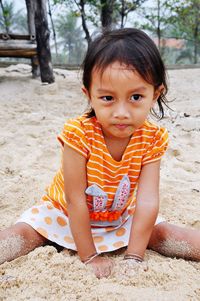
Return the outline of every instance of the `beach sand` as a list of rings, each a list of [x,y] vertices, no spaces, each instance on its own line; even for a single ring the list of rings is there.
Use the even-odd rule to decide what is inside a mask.
[[[46,187],[50,182],[60,164],[60,146],[56,137],[61,130],[66,119],[73,117],[83,112],[87,105],[85,98],[81,95],[81,74],[76,71],[55,70],[56,82],[51,85],[42,85],[40,81],[31,79],[30,67],[25,65],[18,65],[0,69],[0,196],[0,230],[14,223],[23,211],[33,205],[43,194]],[[0,300],[50,300],[119,301],[127,300],[178,301],[200,300],[200,263],[164,257],[152,251],[147,250],[145,257],[149,265],[148,272],[140,271],[131,278],[122,276],[117,269],[109,278],[99,280],[83,265],[75,254],[59,252],[52,246],[45,246],[37,249],[27,255],[0,266]],[[200,69],[189,69],[185,70],[169,70],[169,77],[170,82],[168,99],[173,101],[170,105],[173,111],[167,111],[167,117],[159,123],[168,128],[170,137],[170,146],[162,161],[161,172],[161,199],[160,212],[169,222],[179,225],[194,227],[200,230],[200,153],[199,149],[200,137],[200,88],[199,83]],[[116,266],[122,258],[123,254],[113,254]]]

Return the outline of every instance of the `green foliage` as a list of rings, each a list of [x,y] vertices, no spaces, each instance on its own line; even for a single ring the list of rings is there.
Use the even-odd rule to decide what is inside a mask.
[[[140,9],[140,13],[145,20],[141,26],[142,28],[147,30],[154,34],[155,36],[158,35],[158,30],[159,30],[162,37],[164,33],[169,24],[170,11],[168,7],[168,0],[155,0],[153,1],[152,2],[152,6],[148,7],[143,7]]]
[[[187,41],[186,46],[186,51],[185,49],[181,55],[180,53],[180,58],[178,58],[178,61],[182,60],[183,57],[191,58],[190,52],[193,51],[193,57],[192,62],[197,63],[200,52],[200,0],[179,0],[174,3],[169,0],[169,6],[171,10],[172,14],[170,19],[173,25],[172,32],[173,35],[179,38],[181,38]]]
[[[173,32],[177,37],[182,38],[189,40],[193,40],[194,38],[194,34],[196,30],[200,31],[200,0],[181,1],[179,0],[172,6],[172,1],[170,8],[173,13],[173,14],[170,19],[170,20],[174,25]],[[200,40],[200,36],[198,36],[199,41]]]
[[[0,2],[1,6],[0,17],[0,28],[7,32],[10,32],[10,28],[12,24],[14,13],[14,4],[13,2],[9,3],[8,1],[4,1],[4,3],[3,4],[2,0]]]
[[[142,4],[146,2],[148,0],[134,0],[130,1],[120,0],[116,0],[115,3],[115,15],[116,15],[120,16],[118,18],[120,21],[120,26],[121,28],[125,26],[128,16],[131,12],[135,11],[140,8]]]
[[[56,29],[58,34],[59,40],[58,45],[61,51],[65,53],[65,57],[66,59],[65,63],[77,64],[81,63],[83,55],[84,49],[85,49],[84,40],[82,36],[82,32],[81,28],[77,24],[78,19],[77,18],[76,14],[73,13],[75,12],[64,12],[63,14],[59,14],[56,19],[55,21]]]
[[[0,31],[9,33],[13,33],[13,32],[17,33],[26,34],[28,33],[27,18],[26,13],[23,12],[23,10],[18,10],[16,13],[15,8],[14,1],[9,2],[7,1],[3,1],[5,2],[0,1],[1,2],[0,17]]]

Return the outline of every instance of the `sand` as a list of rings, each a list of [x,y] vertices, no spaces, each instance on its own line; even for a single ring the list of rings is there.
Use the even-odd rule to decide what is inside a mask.
[[[56,139],[56,135],[60,132],[65,120],[82,112],[87,106],[86,101],[81,94],[81,75],[76,71],[55,70],[56,76],[56,83],[51,85],[42,85],[40,81],[31,79],[30,66],[18,65],[0,69],[0,197],[0,229],[12,225],[23,211],[31,206],[40,198],[60,164],[60,146]],[[164,257],[152,251],[147,250],[145,258],[148,262],[148,271],[140,270],[132,276],[122,276],[116,266],[114,273],[107,279],[98,280],[87,267],[81,263],[75,254],[59,252],[52,246],[45,246],[37,249],[27,255],[0,266],[0,300],[80,300],[93,301],[154,300],[181,301],[200,300],[200,263]],[[169,71],[170,86],[169,91],[169,99],[174,101],[170,104],[173,109],[161,123],[168,128],[170,136],[170,146],[162,162],[161,175],[161,213],[169,222],[185,226],[192,226],[200,230],[200,204],[199,200],[200,192],[200,154],[199,150],[200,136],[200,88],[199,83],[200,69],[188,69],[186,70],[173,70]],[[113,254],[113,259],[119,268],[122,254]]]

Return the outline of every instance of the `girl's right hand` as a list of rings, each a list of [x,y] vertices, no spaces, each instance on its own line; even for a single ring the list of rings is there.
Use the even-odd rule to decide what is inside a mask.
[[[95,275],[98,279],[105,277],[107,278],[109,275],[110,277],[114,264],[113,260],[107,257],[105,257],[97,256],[87,264],[88,267],[89,265],[92,269]]]

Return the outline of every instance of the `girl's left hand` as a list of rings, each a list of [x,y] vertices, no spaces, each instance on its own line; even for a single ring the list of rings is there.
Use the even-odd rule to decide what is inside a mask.
[[[122,260],[119,264],[119,270],[121,275],[131,277],[137,275],[135,274],[141,271],[146,271],[148,270],[148,266],[147,262],[143,261],[144,262],[139,262],[133,259],[125,259],[127,260]]]

